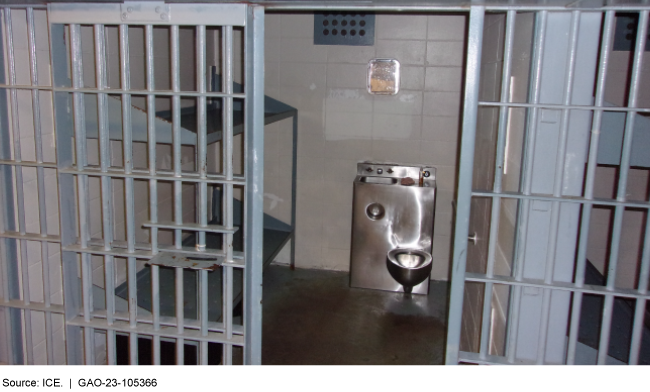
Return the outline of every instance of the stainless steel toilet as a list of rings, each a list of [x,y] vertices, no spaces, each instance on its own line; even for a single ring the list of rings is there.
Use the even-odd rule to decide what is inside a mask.
[[[414,286],[418,285],[425,281],[429,278],[432,268],[432,257],[430,253],[415,249],[396,248],[388,252],[386,259],[386,265],[390,274],[397,282],[401,284],[405,293],[411,293]]]
[[[435,168],[391,163],[375,163],[363,162],[358,164],[354,188],[350,278],[350,287],[375,289],[420,294],[428,294],[428,279],[432,266],[432,259],[431,255],[436,191]]]

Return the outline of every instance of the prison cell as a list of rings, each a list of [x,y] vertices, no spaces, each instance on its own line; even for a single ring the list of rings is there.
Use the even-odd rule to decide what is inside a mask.
[[[369,4],[286,3],[270,1],[255,5],[134,3],[2,7],[0,122],[2,147],[2,302],[0,306],[0,361],[8,363],[154,363],[260,363],[264,144],[264,11],[361,10],[375,12],[462,12],[468,14],[461,135],[458,170],[446,364],[611,363],[616,349],[609,342],[621,332],[612,327],[616,308],[632,306],[629,336],[620,361],[636,365],[647,350],[644,328],[650,270],[648,194],[634,186],[648,166],[634,152],[637,141],[642,147],[649,107],[644,95],[648,14],[647,5],[608,3],[594,8],[584,3],[399,4],[379,1]],[[633,16],[634,37],[627,70],[611,70],[616,22],[623,12]],[[598,309],[596,357],[580,342],[587,301]],[[140,307],[139,272],[150,272],[150,310]],[[196,316],[188,317],[186,276],[196,281]],[[173,281],[172,314],[161,308],[160,286]],[[234,134],[236,107],[243,108],[243,137]],[[624,74],[624,92],[611,93],[614,73]],[[601,284],[588,280],[592,257],[603,277]],[[242,287],[244,301],[241,318],[236,313],[235,287]],[[210,318],[210,298],[221,298],[219,319]],[[210,290],[207,278],[221,273],[219,293]],[[233,250],[236,230],[243,234],[243,252]],[[624,254],[631,237],[638,237],[636,254]],[[207,131],[217,122],[221,127],[221,137]],[[593,247],[596,232],[608,245]],[[607,103],[608,94],[622,99]],[[243,215],[239,227],[234,221],[237,214]],[[207,246],[211,237],[219,246]]]

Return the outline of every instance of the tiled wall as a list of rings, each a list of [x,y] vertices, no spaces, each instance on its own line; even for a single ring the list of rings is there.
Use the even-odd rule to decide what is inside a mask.
[[[298,108],[299,118],[296,263],[298,267],[348,270],[351,227],[352,186],[357,162],[365,160],[388,161],[433,165],[437,167],[438,194],[433,249],[434,264],[432,279],[447,279],[449,267],[452,211],[451,202],[455,191],[457,146],[459,123],[466,15],[376,15],[375,46],[319,46],[313,44],[313,14],[266,14],[266,94]],[[366,69],[368,61],[374,58],[394,58],[400,61],[402,68],[401,91],[395,96],[373,96],[366,93]],[[266,142],[265,164],[282,161],[284,143]],[[274,185],[266,181],[264,193],[273,193]]]

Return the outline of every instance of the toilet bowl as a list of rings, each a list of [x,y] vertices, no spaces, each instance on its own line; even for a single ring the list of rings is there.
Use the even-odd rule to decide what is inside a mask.
[[[413,287],[428,279],[432,269],[432,255],[422,250],[415,249],[395,248],[387,253],[386,262],[387,268],[390,274],[397,282],[403,286],[404,292],[410,294],[412,291]]]

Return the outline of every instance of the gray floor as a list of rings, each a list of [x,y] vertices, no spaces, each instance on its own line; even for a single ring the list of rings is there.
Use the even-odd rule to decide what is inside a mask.
[[[263,330],[263,364],[438,364],[443,364],[447,293],[447,282],[431,281],[429,296],[413,295],[410,299],[399,293],[349,288],[347,272],[299,269],[291,270],[285,266],[271,265],[264,271]]]

